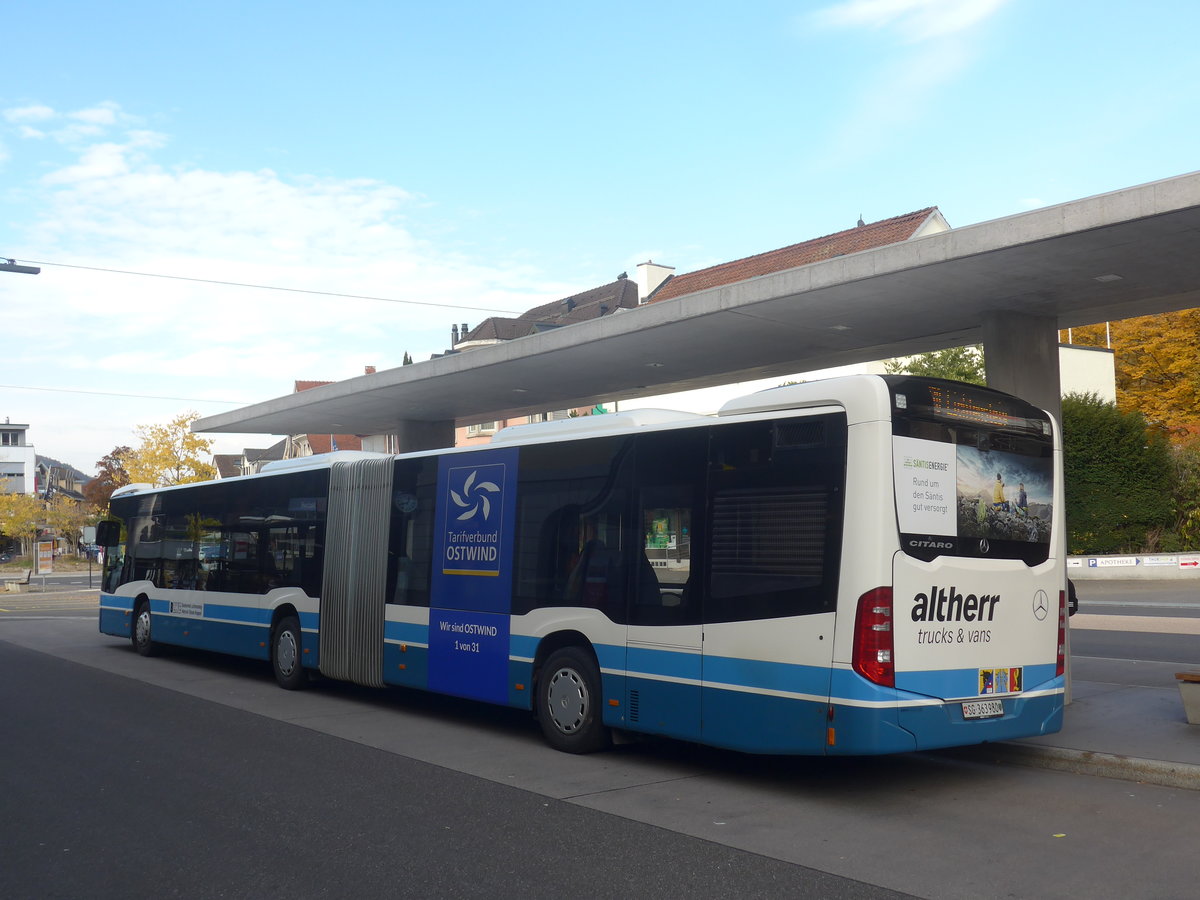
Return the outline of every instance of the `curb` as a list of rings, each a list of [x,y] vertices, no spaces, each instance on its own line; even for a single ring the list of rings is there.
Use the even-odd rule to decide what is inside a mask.
[[[1011,743],[992,745],[998,752],[998,761],[1014,764],[1079,774],[1099,776],[1190,790],[1200,790],[1200,765],[1117,755],[1099,752]]]

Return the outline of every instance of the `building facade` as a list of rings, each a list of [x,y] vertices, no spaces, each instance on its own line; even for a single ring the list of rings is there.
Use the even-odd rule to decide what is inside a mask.
[[[5,424],[0,425],[0,493],[37,494],[37,460],[34,446],[28,442],[28,424],[13,424],[6,418]]]

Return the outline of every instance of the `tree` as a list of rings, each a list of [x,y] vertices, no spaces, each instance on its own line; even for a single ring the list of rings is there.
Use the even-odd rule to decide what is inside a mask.
[[[33,496],[24,494],[0,493],[0,532],[21,542],[23,555],[31,554],[38,532],[44,521],[45,511],[44,502]]]
[[[405,366],[413,364],[413,361],[409,353],[405,350],[401,364]]]
[[[947,379],[966,382],[979,385],[986,385],[986,379],[983,350],[979,344],[965,347],[951,348],[888,361],[885,365],[885,371],[889,374],[906,374]]]
[[[1160,427],[1177,439],[1200,429],[1200,308],[1123,320],[1072,329],[1071,341],[1079,345],[1104,347],[1110,335],[1115,358],[1118,406],[1125,411],[1140,411],[1150,424]]]
[[[159,487],[207,480],[216,477],[216,470],[212,463],[203,461],[199,455],[206,453],[211,454],[212,440],[201,437],[191,432],[190,425],[199,415],[194,412],[184,412],[166,424],[138,426],[135,433],[142,439],[138,448],[117,456],[131,483],[149,483]]]
[[[1164,546],[1163,550],[1194,550],[1200,548],[1200,439],[1194,437],[1172,447],[1172,465],[1173,504],[1176,511],[1176,523],[1173,536],[1177,546]]]
[[[82,529],[92,518],[81,503],[73,499],[60,495],[55,497],[44,506],[43,519],[46,529],[54,532],[69,543],[72,548],[78,549]]]
[[[118,446],[96,463],[97,476],[85,485],[82,492],[86,501],[102,514],[106,513],[112,492],[117,488],[130,483],[130,479],[121,460],[133,452],[129,446]]]
[[[1172,499],[1171,456],[1168,442],[1160,430],[1149,428],[1141,413],[1120,411],[1115,405],[1100,400],[1095,394],[1070,394],[1063,398],[1064,473],[1069,552],[1074,553],[1103,553],[1142,549],[1156,544],[1156,538],[1175,523]]]

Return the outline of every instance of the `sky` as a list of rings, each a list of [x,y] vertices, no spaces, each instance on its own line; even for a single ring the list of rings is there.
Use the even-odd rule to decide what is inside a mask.
[[[137,445],[137,429],[190,411],[209,416],[291,393],[294,380],[339,380],[446,350],[451,325],[514,313],[612,281],[648,258],[686,272],[930,206],[959,227],[1199,170],[1200,80],[1195,64],[1200,4],[1167,0],[1098,4],[1073,0],[835,0],[831,2],[543,3],[212,0],[201,3],[7,1],[0,69],[0,256],[42,267],[39,276],[0,273],[0,416],[25,425],[37,451],[93,474],[96,461],[119,445]],[[213,435],[216,453],[272,445],[269,435]]]

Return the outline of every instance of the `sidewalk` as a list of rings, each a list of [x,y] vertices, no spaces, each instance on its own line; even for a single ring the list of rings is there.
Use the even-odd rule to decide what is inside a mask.
[[[1200,726],[1187,723],[1178,687],[1145,687],[1083,681],[1073,681],[1072,702],[1066,707],[1063,729],[1057,734],[1015,741],[997,746],[998,756],[1006,762],[1196,790],[1200,790]]]

